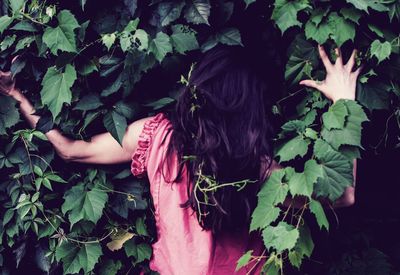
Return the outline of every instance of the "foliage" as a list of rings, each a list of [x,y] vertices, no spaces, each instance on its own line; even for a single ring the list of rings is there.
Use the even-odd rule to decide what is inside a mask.
[[[371,145],[361,139],[363,123],[377,110],[386,109],[391,113],[387,123],[400,122],[398,74],[400,70],[400,38],[399,34],[400,6],[397,0],[377,1],[348,0],[339,2],[311,0],[276,0],[270,5],[254,1],[192,0],[182,1],[110,1],[104,4],[97,1],[51,1],[19,0],[2,2],[0,21],[0,69],[12,71],[42,117],[36,129],[31,130],[20,118],[14,100],[0,96],[0,180],[1,219],[0,228],[0,265],[6,271],[24,262],[28,244],[38,245],[43,252],[36,255],[37,267],[45,272],[125,274],[142,270],[150,274],[148,264],[155,235],[147,183],[132,177],[128,166],[98,167],[62,163],[43,134],[54,126],[71,138],[87,140],[95,134],[107,131],[120,143],[129,122],[169,107],[174,101],[180,75],[186,73],[194,57],[220,44],[246,46],[252,35],[263,37],[257,43],[265,56],[276,56],[275,64],[285,64],[284,73],[287,94],[272,107],[277,119],[285,121],[276,137],[276,159],[287,168],[273,173],[258,194],[258,204],[253,213],[250,231],[260,231],[269,255],[263,269],[270,274],[277,274],[287,262],[299,269],[304,258],[311,256],[315,244],[303,216],[308,212],[314,216],[320,228],[330,229],[325,206],[336,200],[353,181],[352,158],[360,158],[360,150]],[[360,50],[357,62],[366,64],[358,85],[358,102],[341,100],[332,105],[315,90],[299,88],[298,81],[305,78],[323,79],[324,71],[316,50],[316,43],[327,45],[333,58],[333,46],[342,46],[346,57],[354,46]],[[239,260],[238,269],[261,257],[249,251]],[[282,204],[288,196],[303,201],[296,212],[293,205],[285,208]],[[248,13],[261,17],[263,22],[241,20]],[[165,82],[160,91],[151,91],[161,87],[153,82]],[[17,55],[17,60],[10,65],[11,58]],[[282,45],[281,50],[270,46]]]

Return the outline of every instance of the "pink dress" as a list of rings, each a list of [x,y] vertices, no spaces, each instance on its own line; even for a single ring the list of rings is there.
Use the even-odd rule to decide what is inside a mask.
[[[245,231],[239,235],[229,235],[214,238],[211,231],[203,230],[198,223],[195,212],[190,208],[181,208],[180,204],[186,202],[187,198],[186,182],[187,178],[185,172],[181,182],[167,183],[162,176],[161,169],[171,134],[169,132],[164,143],[162,142],[171,126],[170,122],[163,113],[159,113],[145,122],[144,127],[140,135],[137,149],[132,156],[131,170],[134,176],[142,177],[147,175],[150,183],[150,190],[154,203],[156,224],[158,239],[153,245],[153,253],[150,263],[150,268],[162,275],[213,275],[248,274],[260,274],[263,259],[259,264],[255,261],[235,272],[237,261],[244,253],[250,249],[254,250],[253,255],[261,255],[263,249],[261,237],[250,235]],[[177,159],[175,154],[173,166],[169,168],[174,179],[177,169]],[[165,169],[164,174],[169,171]]]

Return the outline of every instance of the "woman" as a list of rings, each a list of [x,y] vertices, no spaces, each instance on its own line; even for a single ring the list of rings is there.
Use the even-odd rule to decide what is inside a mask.
[[[158,240],[153,246],[153,254],[150,264],[151,268],[163,274],[233,274],[238,258],[249,248],[261,253],[262,243],[258,236],[247,234],[251,214],[256,204],[256,193],[271,171],[280,167],[272,160],[272,133],[269,120],[269,114],[265,105],[267,86],[251,60],[247,58],[243,48],[231,47],[216,47],[205,54],[201,61],[194,66],[186,86],[182,91],[172,114],[161,113],[131,123],[125,133],[121,147],[108,132],[94,136],[90,142],[65,138],[58,129],[51,130],[45,134],[61,158],[67,161],[101,164],[131,162],[131,172],[137,176],[148,176],[154,204]],[[356,50],[344,66],[340,50],[336,49],[337,58],[335,64],[331,63],[323,48],[319,45],[319,53],[327,72],[326,79],[318,83],[312,80],[304,80],[299,83],[317,89],[334,102],[340,99],[355,99],[356,82],[361,68],[353,72]],[[34,128],[39,119],[28,99],[16,88],[9,72],[0,72],[0,91],[20,102],[20,110],[30,125]],[[354,204],[354,187],[349,187],[341,198],[334,203],[336,207]],[[243,268],[236,274],[243,274],[250,271],[259,273],[260,264]]]

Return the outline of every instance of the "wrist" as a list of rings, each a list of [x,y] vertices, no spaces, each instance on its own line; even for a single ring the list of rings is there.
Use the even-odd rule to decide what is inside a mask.
[[[15,88],[8,94],[12,97],[13,97],[16,101],[21,102],[23,101],[25,97],[24,96],[20,90],[16,88]]]

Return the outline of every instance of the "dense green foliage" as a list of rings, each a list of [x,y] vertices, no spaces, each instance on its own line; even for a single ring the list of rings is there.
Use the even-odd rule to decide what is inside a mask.
[[[0,95],[0,266],[5,274],[25,261],[30,247],[34,247],[36,267],[46,272],[113,274],[136,274],[141,268],[149,272],[148,261],[151,256],[151,243],[155,237],[147,182],[131,177],[129,166],[92,166],[63,163],[56,155],[43,133],[56,126],[66,135],[76,139],[88,139],[95,134],[108,130],[120,144],[126,127],[131,121],[169,107],[174,101],[181,74],[187,74],[194,57],[219,44],[246,46],[252,35],[259,37],[263,55],[274,60],[277,69],[283,63],[286,94],[272,107],[277,119],[284,122],[276,139],[276,159],[287,168],[273,173],[258,195],[258,204],[252,216],[251,230],[260,231],[267,249],[264,255],[254,255],[249,251],[239,260],[238,267],[269,255],[263,270],[276,275],[287,263],[299,269],[303,259],[311,256],[315,245],[303,216],[310,211],[322,230],[329,230],[329,222],[320,200],[332,201],[340,197],[346,187],[353,183],[352,159],[360,157],[360,149],[370,148],[370,143],[362,144],[362,126],[374,110],[387,109],[391,113],[387,125],[400,120],[399,102],[400,42],[400,3],[396,0],[363,0],[329,1],[320,0],[230,1],[217,0],[145,1],[123,0],[105,4],[90,0],[62,1],[15,0],[3,2],[0,20],[0,70],[10,69],[42,118],[33,131],[22,120],[12,99]],[[306,78],[323,79],[324,69],[318,58],[316,43],[325,44],[332,54],[335,45],[342,46],[346,57],[354,46],[360,50],[358,58],[365,66],[357,87],[359,103],[342,99],[333,105],[318,92],[298,86],[299,80]],[[308,198],[299,210],[279,207],[288,195]],[[247,13],[255,14],[257,21],[243,21]],[[390,267],[372,250],[372,256],[376,256],[389,271]],[[16,62],[10,64],[14,55],[19,56]],[[259,18],[264,24],[255,25]]]

